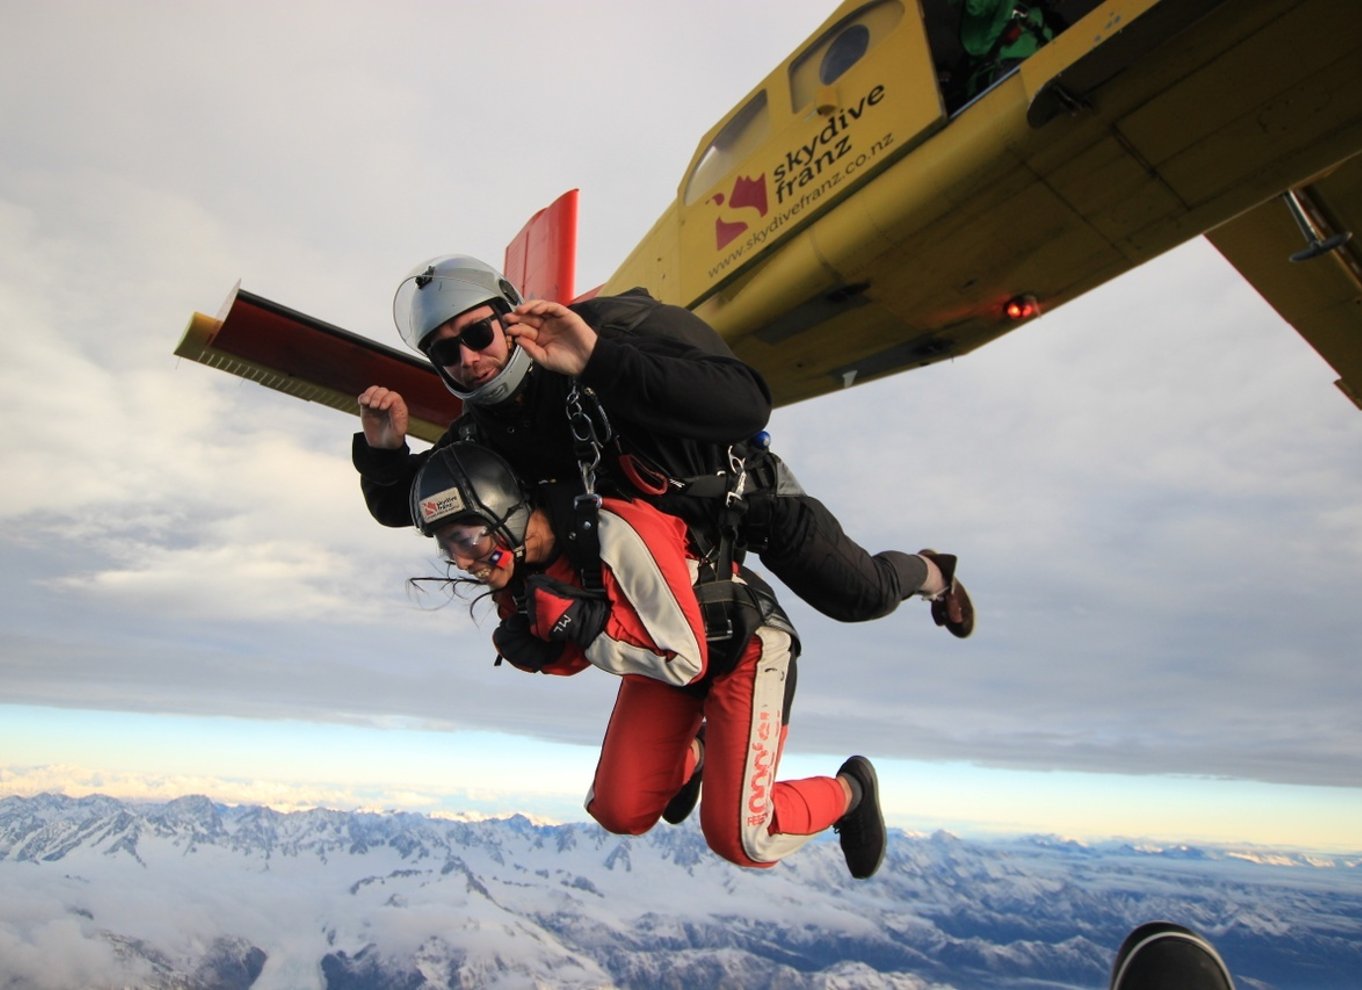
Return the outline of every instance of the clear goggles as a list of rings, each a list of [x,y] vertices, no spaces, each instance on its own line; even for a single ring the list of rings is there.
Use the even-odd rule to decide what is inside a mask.
[[[436,535],[437,544],[446,559],[457,566],[462,566],[464,562],[478,563],[492,556],[499,548],[496,537],[487,526],[479,524],[454,524],[445,528]]]

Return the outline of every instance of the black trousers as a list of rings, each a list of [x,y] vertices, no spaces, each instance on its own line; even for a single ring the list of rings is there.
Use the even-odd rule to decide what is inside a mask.
[[[805,602],[829,617],[846,623],[879,618],[892,612],[903,599],[919,591],[927,576],[926,566],[920,557],[894,550],[871,554],[848,536],[835,516],[817,499],[805,493],[779,495],[769,488],[752,494],[743,527],[763,564]]]

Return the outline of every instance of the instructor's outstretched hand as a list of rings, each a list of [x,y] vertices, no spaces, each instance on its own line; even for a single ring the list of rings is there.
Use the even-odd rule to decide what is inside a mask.
[[[397,449],[403,446],[409,426],[409,413],[404,398],[397,392],[381,386],[374,385],[365,390],[357,399],[360,410],[361,423],[365,438],[370,447],[388,449]]]

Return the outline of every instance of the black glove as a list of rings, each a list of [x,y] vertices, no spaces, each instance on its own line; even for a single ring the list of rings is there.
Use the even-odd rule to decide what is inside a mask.
[[[502,621],[493,633],[493,641],[498,651],[498,659],[503,658],[519,669],[528,672],[538,672],[559,659],[564,651],[564,644],[548,642],[533,635],[528,618],[523,613],[516,613]]]
[[[537,573],[526,579],[527,607],[530,617],[530,629],[536,636],[556,642],[571,642],[586,648],[602,630],[609,612],[609,604],[602,596]]]

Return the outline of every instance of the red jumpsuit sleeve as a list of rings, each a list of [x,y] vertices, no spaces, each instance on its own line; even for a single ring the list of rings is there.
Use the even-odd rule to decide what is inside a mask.
[[[646,503],[606,500],[599,521],[603,585],[611,606],[605,626],[584,652],[592,664],[616,674],[638,674],[681,687],[704,677],[707,665],[707,646],[701,610],[693,589],[693,562],[688,555],[685,525],[679,518],[666,515]]]

